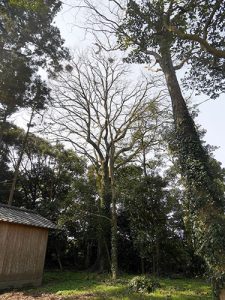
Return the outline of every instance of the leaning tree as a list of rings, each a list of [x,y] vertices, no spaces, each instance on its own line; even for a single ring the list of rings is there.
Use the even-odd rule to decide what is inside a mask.
[[[132,48],[128,56],[127,60],[131,62],[150,63],[154,60],[159,66],[164,74],[172,104],[175,129],[175,138],[173,142],[172,148],[178,157],[181,168],[182,175],[187,179],[187,185],[193,196],[189,205],[196,241],[196,251],[205,258],[213,277],[214,285],[215,297],[219,297],[220,284],[224,282],[225,271],[224,260],[225,256],[224,249],[225,242],[224,227],[224,197],[222,185],[217,179],[217,175],[210,162],[210,157],[202,145],[194,122],[189,112],[178,82],[176,74],[176,70],[182,67],[184,62],[193,54],[198,46],[192,43],[181,44],[180,38],[170,29],[172,24],[176,23],[185,28],[190,28],[190,23],[192,20],[190,12],[191,6],[187,8],[189,11],[189,17],[181,12],[185,5],[178,5],[173,1],[141,1],[141,2],[130,0],[127,5],[126,17],[118,28],[119,43],[125,48]],[[208,11],[213,10],[210,6]]]

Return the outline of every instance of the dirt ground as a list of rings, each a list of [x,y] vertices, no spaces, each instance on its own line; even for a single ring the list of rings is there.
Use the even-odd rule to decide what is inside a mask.
[[[28,293],[22,292],[12,292],[8,293],[0,294],[0,300],[84,300],[93,298],[95,296],[92,294],[88,294],[76,296],[64,297],[51,294],[38,294],[36,295]]]

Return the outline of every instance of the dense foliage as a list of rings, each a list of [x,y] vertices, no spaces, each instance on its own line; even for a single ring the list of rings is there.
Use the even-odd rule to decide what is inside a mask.
[[[49,243],[46,262],[47,266],[57,268],[92,269],[96,260],[98,241],[98,235],[96,229],[100,215],[98,209],[99,196],[96,187],[96,177],[92,167],[88,167],[84,159],[78,156],[71,150],[66,150],[61,144],[52,145],[45,140],[30,133],[20,168],[15,196],[15,205],[36,210],[59,225],[60,230],[51,233]],[[169,189],[169,182],[158,175],[149,173],[148,177],[144,176],[142,167],[132,164],[123,168],[116,174],[117,182],[116,188],[118,197],[118,257],[120,270],[131,272],[152,272],[156,274],[167,274],[180,273],[188,275],[201,273],[204,269],[201,265],[202,261],[194,255],[193,248],[187,243],[187,239],[183,224],[181,198],[174,196],[176,191]],[[8,172],[2,172],[0,185],[1,193],[1,202],[6,204],[6,196],[10,189],[9,179],[12,174],[10,163],[11,159],[15,160],[20,150],[25,132],[17,127],[14,127],[7,138],[9,153],[4,163],[8,168]]]
[[[63,40],[61,39],[59,29],[51,24],[61,5],[60,1],[33,1],[32,6],[29,1],[1,1],[0,8],[1,21],[0,26],[0,40],[1,44],[0,51],[2,60],[0,65],[1,73],[0,81],[1,87],[0,102],[1,100],[1,117],[4,112],[8,116],[20,107],[32,105],[31,100],[35,87],[38,83],[41,91],[41,79],[37,76],[37,72],[40,67],[46,67],[50,70],[52,68],[59,68],[61,60],[67,56],[67,52],[63,48]]]
[[[156,278],[152,277],[144,276],[136,276],[138,277],[134,277],[129,283],[129,289],[133,291],[134,292],[144,292],[151,293],[155,291],[156,289],[160,287],[160,283],[159,282]]]
[[[63,48],[63,41],[60,35],[59,29],[53,25],[53,20],[60,8],[62,2],[53,0],[47,1],[38,0],[30,2],[26,0],[22,1],[5,0],[0,2],[0,54],[1,56],[0,69],[0,156],[4,155],[5,148],[3,138],[4,133],[10,127],[10,123],[7,123],[9,117],[21,108],[31,108],[34,112],[44,108],[49,99],[49,89],[46,84],[40,76],[40,70],[57,71],[60,67],[61,61],[68,56],[67,50]]]

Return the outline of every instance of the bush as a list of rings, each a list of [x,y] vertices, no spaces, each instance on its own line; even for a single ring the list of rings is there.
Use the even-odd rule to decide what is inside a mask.
[[[137,276],[133,278],[132,278],[129,283],[129,289],[133,291],[134,292],[145,292],[149,293],[153,292],[158,288],[160,287],[160,283],[159,282],[156,278],[148,276]]]

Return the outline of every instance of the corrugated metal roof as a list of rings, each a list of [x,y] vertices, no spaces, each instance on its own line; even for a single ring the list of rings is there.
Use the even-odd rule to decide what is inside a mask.
[[[5,204],[0,204],[0,221],[3,221],[13,223],[26,225],[44,228],[55,229],[56,229],[56,225],[47,219],[41,216],[35,212],[30,210],[18,208],[19,207],[4,205]]]

